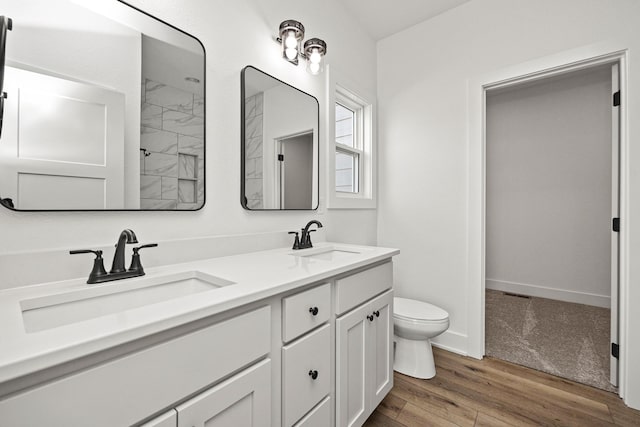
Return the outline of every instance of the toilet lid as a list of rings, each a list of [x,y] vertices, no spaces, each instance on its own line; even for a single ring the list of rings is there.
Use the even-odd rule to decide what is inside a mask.
[[[444,310],[431,304],[421,301],[410,299],[395,297],[394,300],[394,316],[402,318],[420,320],[444,320],[448,318],[448,313]]]

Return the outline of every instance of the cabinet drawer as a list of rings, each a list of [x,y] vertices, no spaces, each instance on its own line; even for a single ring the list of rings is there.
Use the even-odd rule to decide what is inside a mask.
[[[330,419],[331,419],[330,397],[326,397],[321,403],[316,406],[313,410],[297,423],[296,423],[294,427],[325,427],[331,425]]]
[[[352,308],[392,287],[393,283],[393,271],[391,262],[390,262],[365,270],[359,273],[336,280],[336,314],[341,314]]]
[[[297,294],[283,298],[283,341],[288,342],[324,323],[329,320],[331,289],[328,283]]]
[[[168,407],[177,401],[263,356],[270,351],[270,307],[267,306],[232,318],[154,346],[142,351],[136,352],[49,383],[0,401],[1,424],[15,427],[40,425],[109,427],[133,424],[164,407]],[[242,334],[242,339],[238,339],[239,330]]]
[[[291,426],[328,394],[330,390],[330,328],[328,324],[318,330],[284,347],[282,351],[283,375],[282,389],[283,393],[283,417],[285,426]],[[317,377],[313,379],[312,373],[317,372]]]

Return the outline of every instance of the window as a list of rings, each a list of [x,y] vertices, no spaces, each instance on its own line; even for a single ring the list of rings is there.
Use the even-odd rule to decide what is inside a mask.
[[[335,84],[334,97],[331,102],[334,109],[334,135],[329,170],[333,177],[330,181],[329,208],[375,208],[374,191],[373,106],[357,95]]]
[[[361,113],[361,109],[351,109],[337,102],[335,106],[336,117],[335,130],[335,144],[336,148],[335,171],[335,190],[339,192],[352,193],[359,193],[359,170],[360,160],[362,156],[361,143],[357,130],[358,117]]]

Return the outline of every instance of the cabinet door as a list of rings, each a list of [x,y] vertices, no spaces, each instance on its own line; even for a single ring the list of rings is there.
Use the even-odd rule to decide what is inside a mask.
[[[268,359],[251,367],[220,384],[200,394],[176,408],[178,415],[178,427],[269,427],[271,420],[271,367],[270,360]]]
[[[368,336],[374,324],[366,317],[372,313],[369,304],[364,304],[336,320],[336,409],[337,425],[341,427],[362,425],[368,416],[368,396],[367,391],[370,381],[367,375],[367,362],[370,343]]]
[[[375,318],[373,322],[374,327],[371,336],[371,349],[369,355],[371,359],[371,368],[368,372],[371,379],[371,410],[377,407],[393,386],[393,372],[392,353],[393,331],[393,291],[390,290],[372,301],[369,305],[372,307]]]

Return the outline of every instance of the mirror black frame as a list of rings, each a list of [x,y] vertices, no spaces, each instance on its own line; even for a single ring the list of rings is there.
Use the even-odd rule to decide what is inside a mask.
[[[206,132],[207,103],[206,92],[206,50],[204,45],[197,37],[169,23],[162,19],[156,17],[124,0],[117,0],[124,5],[189,37],[196,41],[202,47],[203,61],[203,75],[204,79],[203,83],[204,103],[204,111],[203,132],[204,136],[203,143],[203,172],[204,176],[203,183],[203,198],[202,205],[195,209],[185,209],[181,210],[175,209],[18,209],[14,208],[9,199],[0,199],[0,204],[6,208],[18,212],[195,212],[200,210],[205,206],[207,198],[206,169],[206,139],[207,141]],[[3,42],[1,48],[0,56],[4,59],[6,49]],[[1,71],[2,77],[4,74],[4,60]],[[6,42],[6,37],[1,41]],[[10,18],[7,22],[11,23]]]
[[[240,124],[241,132],[240,181],[241,185],[240,192],[240,201],[241,205],[245,210],[252,211],[270,211],[274,212],[283,211],[304,211],[317,210],[319,206],[320,186],[320,143],[321,139],[319,114],[320,106],[318,99],[312,95],[297,88],[251,65],[247,65],[241,71],[241,96],[240,100],[241,106]],[[307,209],[303,208],[277,209],[253,209],[248,207],[246,195],[245,193],[246,189],[245,181],[246,165],[245,159],[246,153],[246,147],[245,142],[246,138],[245,119],[245,96],[246,92],[245,83],[245,70],[252,69],[269,77],[313,99],[316,103],[318,112],[316,118],[318,136],[317,138],[318,142],[315,154],[318,160],[317,183],[315,190],[317,193],[316,205]]]

